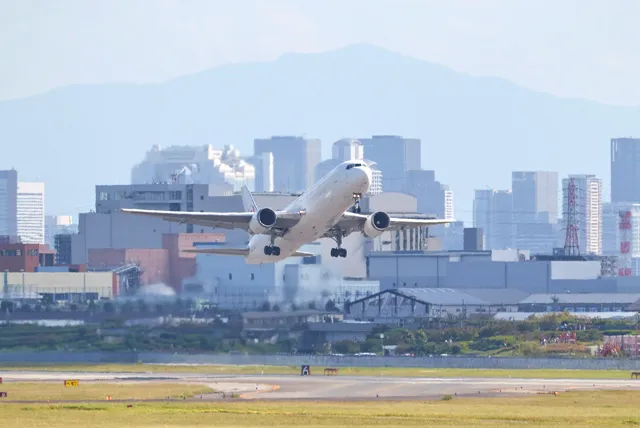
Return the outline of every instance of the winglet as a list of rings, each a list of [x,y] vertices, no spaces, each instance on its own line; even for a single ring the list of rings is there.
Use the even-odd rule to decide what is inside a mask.
[[[258,208],[253,197],[251,193],[246,185],[243,185],[241,191],[243,204],[245,212],[257,212]]]

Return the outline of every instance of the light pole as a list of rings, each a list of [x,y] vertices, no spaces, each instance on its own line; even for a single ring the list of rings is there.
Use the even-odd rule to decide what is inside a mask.
[[[380,336],[381,341],[382,355],[383,356],[385,356],[384,349],[384,334],[380,333],[379,338]]]

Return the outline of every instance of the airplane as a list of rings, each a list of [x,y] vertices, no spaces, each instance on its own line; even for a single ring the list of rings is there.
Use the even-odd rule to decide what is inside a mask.
[[[375,238],[388,230],[399,230],[450,223],[456,220],[395,218],[382,211],[366,214],[361,214],[360,199],[368,191],[372,181],[372,173],[370,167],[362,161],[352,160],[341,163],[282,210],[277,211],[267,207],[259,208],[246,185],[241,190],[245,212],[192,212],[131,209],[120,209],[124,213],[162,218],[168,221],[225,229],[245,229],[251,237],[246,248],[202,248],[183,250],[194,253],[244,256],[247,264],[273,263],[291,257],[313,257],[313,253],[299,251],[302,246],[321,238],[329,238],[335,241],[336,247],[330,250],[331,257],[347,258],[347,250],[342,247],[343,239],[352,233],[359,232],[368,238]]]

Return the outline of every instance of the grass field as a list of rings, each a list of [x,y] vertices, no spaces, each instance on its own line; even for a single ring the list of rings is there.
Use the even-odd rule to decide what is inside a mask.
[[[573,379],[630,379],[630,372],[619,370],[558,370],[538,369],[516,370],[490,369],[442,369],[385,367],[381,368],[356,368],[346,367],[338,369],[341,375],[423,377],[440,377],[444,378],[459,377],[484,377],[495,378],[499,377],[556,379],[560,378]],[[247,375],[276,375],[281,374],[296,375],[300,374],[300,366],[263,366],[235,365],[162,365],[140,364],[99,364],[97,365],[31,365],[27,366],[13,365],[0,365],[0,373],[16,370],[34,370],[87,372],[170,373],[234,374]],[[323,374],[324,367],[312,366],[312,374]]]
[[[148,399],[179,398],[184,395],[188,398],[194,395],[204,394],[213,392],[212,389],[201,385],[149,383],[131,384],[109,383],[84,383],[80,381],[78,387],[65,387],[62,381],[58,382],[37,383],[23,382],[7,382],[0,385],[0,391],[8,393],[7,400],[15,401],[22,400],[42,401],[53,400],[105,400],[105,396],[111,396],[112,400]],[[0,409],[0,414],[4,412]]]
[[[475,398],[440,401],[357,403],[352,403],[236,402],[199,404],[181,403],[152,403],[136,404],[131,408],[116,403],[93,405],[0,405],[3,427],[62,427],[69,428],[90,426],[103,428],[176,427],[184,428],[212,426],[251,427],[348,427],[352,428],[377,426],[392,427],[424,426],[435,427],[490,427],[494,428],[533,427],[561,427],[566,428],[598,426],[623,427],[640,425],[640,413],[637,408],[640,392],[610,392],[567,393],[556,396],[546,395],[512,398]]]

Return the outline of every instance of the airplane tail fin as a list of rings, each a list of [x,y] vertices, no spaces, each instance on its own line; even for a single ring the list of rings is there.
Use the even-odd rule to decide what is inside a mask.
[[[253,197],[251,193],[246,185],[244,185],[241,190],[243,204],[245,212],[257,212],[258,208]]]

